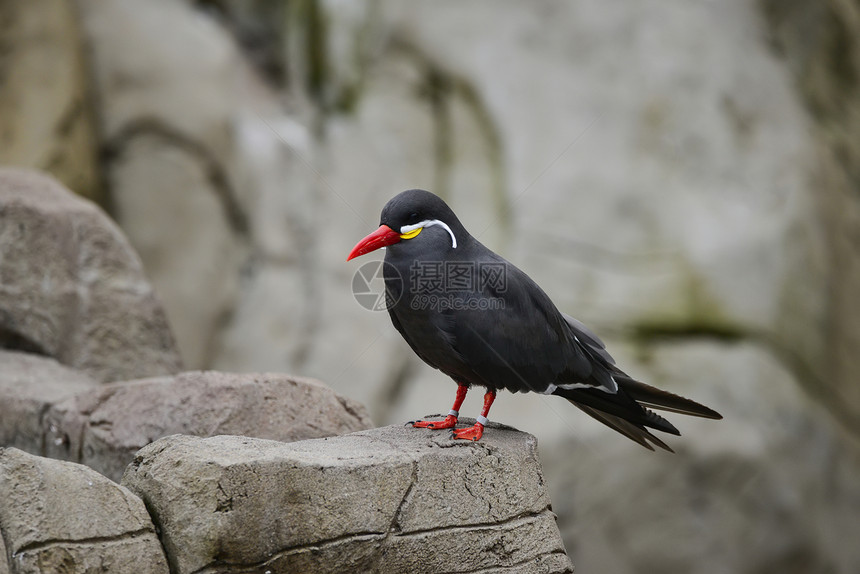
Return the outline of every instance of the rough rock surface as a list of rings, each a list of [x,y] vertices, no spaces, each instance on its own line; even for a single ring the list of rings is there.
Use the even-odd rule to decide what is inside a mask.
[[[210,371],[182,373],[178,375],[117,383],[78,393],[52,405],[43,416],[42,432],[48,436],[44,439],[46,456],[82,463],[117,481],[138,450],[159,438],[174,434],[205,436],[233,434],[287,442],[342,434],[370,428],[372,424],[363,406],[336,393],[319,381],[281,374],[235,374]]]
[[[14,448],[0,448],[0,530],[5,544],[10,574],[60,573],[79,574],[95,572],[168,574],[167,563],[152,522],[141,500],[126,489],[84,466],[30,455]]]
[[[375,572],[379,573],[482,572],[572,572],[572,567],[561,542],[544,483],[534,436],[493,424],[480,443],[455,443],[444,433],[395,426],[288,444],[235,436],[201,437],[169,436],[142,449],[123,476],[123,484],[142,497],[153,514],[174,573],[244,572],[250,569],[273,572]]]
[[[64,366],[49,358],[20,352],[0,350],[0,446],[11,446],[36,454],[45,456],[46,425],[44,415],[52,405],[68,397],[98,387],[99,383],[84,373]]]
[[[171,373],[179,370],[180,362],[162,307],[144,276],[140,260],[115,224],[95,205],[76,196],[45,175],[17,169],[0,169],[0,346],[47,355],[66,365],[80,369],[103,382]]]

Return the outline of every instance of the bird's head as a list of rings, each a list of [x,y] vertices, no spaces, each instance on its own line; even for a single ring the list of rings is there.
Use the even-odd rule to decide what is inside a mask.
[[[383,208],[380,219],[380,227],[357,243],[348,256],[346,261],[384,247],[400,244],[397,249],[426,253],[436,253],[441,257],[450,249],[455,249],[468,239],[468,234],[452,210],[441,198],[427,191],[415,189],[402,192],[390,200]]]

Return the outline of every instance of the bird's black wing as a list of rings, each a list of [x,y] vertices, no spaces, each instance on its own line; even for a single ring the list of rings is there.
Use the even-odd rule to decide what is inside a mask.
[[[581,322],[568,314],[562,313],[563,317],[570,327],[579,342],[584,345],[591,354],[602,359],[607,365],[615,365],[615,360],[606,349],[604,342]]]
[[[587,386],[612,388],[615,384],[609,372],[600,361],[595,361],[592,354],[601,355],[597,351],[589,352],[571,326],[540,287],[517,267],[492,253],[494,262],[504,263],[506,275],[503,282],[483,286],[479,294],[485,308],[468,310],[458,313],[456,322],[453,326],[455,347],[478,379],[476,384],[522,392],[530,391],[544,393],[560,382]],[[590,334],[582,337],[599,349],[599,339]]]

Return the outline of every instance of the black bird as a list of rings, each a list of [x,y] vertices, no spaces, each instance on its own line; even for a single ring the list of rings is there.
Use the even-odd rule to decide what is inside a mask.
[[[543,290],[526,274],[472,237],[446,203],[433,193],[417,189],[402,192],[390,200],[382,210],[379,228],[360,241],[351,252],[346,261],[386,246],[384,276],[389,315],[395,327],[422,361],[450,376],[458,385],[455,402],[449,414],[441,421],[413,421],[412,426],[433,429],[455,429],[461,405],[470,386],[485,386],[484,406],[475,426],[453,430],[454,438],[480,440],[497,391],[534,392],[563,397],[589,415],[652,451],[651,443],[671,452],[671,448],[647,429],[680,435],[677,428],[649,408],[720,420],[721,414],[696,402],[632,379],[615,365],[603,342],[579,321],[559,311]]]

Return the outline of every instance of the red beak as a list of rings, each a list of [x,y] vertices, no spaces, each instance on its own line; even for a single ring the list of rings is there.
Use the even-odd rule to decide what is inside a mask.
[[[381,225],[377,230],[368,235],[356,244],[348,256],[347,261],[378,249],[402,241],[399,234],[386,225]]]

